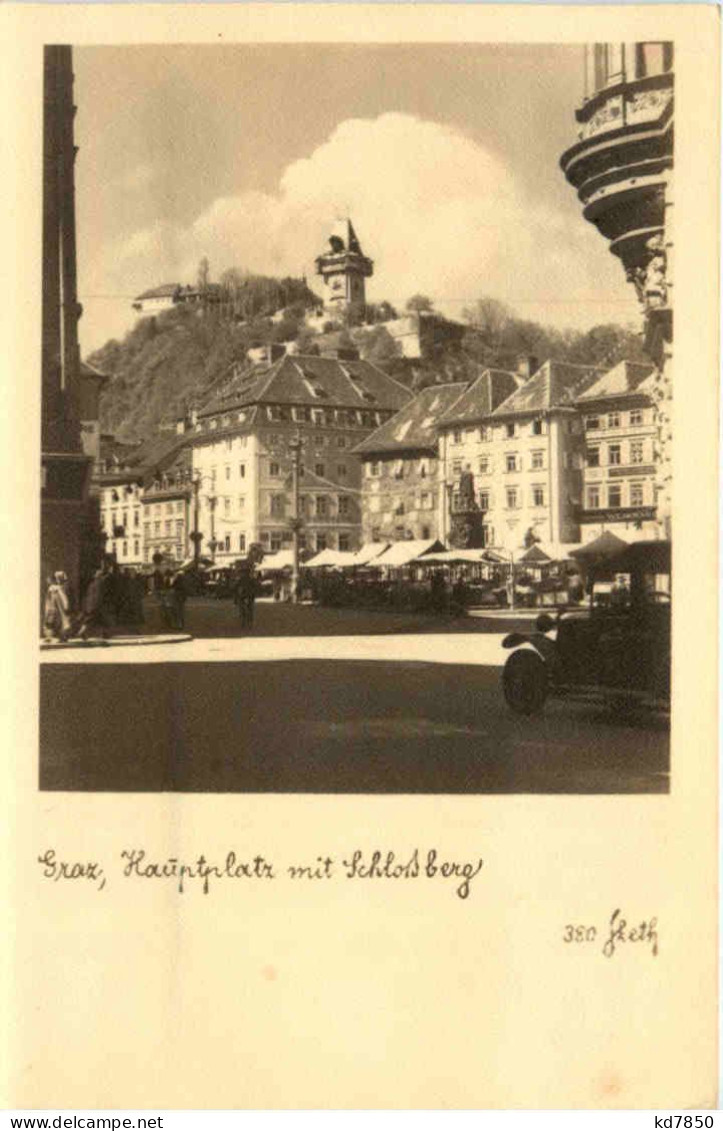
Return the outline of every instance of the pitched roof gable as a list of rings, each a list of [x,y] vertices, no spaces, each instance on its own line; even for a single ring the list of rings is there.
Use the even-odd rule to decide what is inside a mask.
[[[637,363],[624,360],[611,369],[603,373],[590,385],[577,395],[576,401],[586,403],[596,400],[613,399],[618,397],[646,393],[654,368],[653,364]]]
[[[518,381],[513,373],[501,369],[487,368],[469,385],[463,395],[450,406],[440,423],[442,425],[467,422],[481,419],[489,415],[518,388]]]
[[[600,375],[601,370],[597,367],[576,365],[548,359],[535,374],[502,403],[498,407],[492,415],[497,416],[526,415],[549,411],[555,408],[572,407],[576,395]]]
[[[231,378],[200,411],[199,415],[206,416],[238,406],[252,403],[288,404],[375,409],[399,409],[413,397],[412,391],[369,362],[358,360],[340,360],[299,354],[284,356],[270,366],[247,368]]]
[[[427,386],[389,420],[353,449],[356,454],[428,450],[436,453],[437,443],[436,430],[440,420],[448,409],[456,402],[466,389],[464,382]]]

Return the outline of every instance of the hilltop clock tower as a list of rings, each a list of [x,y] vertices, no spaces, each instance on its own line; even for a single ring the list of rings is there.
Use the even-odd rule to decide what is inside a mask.
[[[373,274],[373,261],[364,255],[351,221],[347,218],[336,223],[328,239],[329,249],[316,258],[317,274],[322,276],[324,287],[324,308],[331,314],[341,315],[352,305],[363,307],[366,301],[365,288],[365,279]]]

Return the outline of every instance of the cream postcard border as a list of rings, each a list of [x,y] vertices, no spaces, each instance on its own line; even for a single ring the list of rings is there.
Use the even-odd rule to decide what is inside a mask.
[[[6,6],[0,10],[6,186],[3,215],[6,298],[2,311],[4,521],[3,577],[6,603],[4,796],[10,808],[3,861],[8,901],[5,963],[6,1105],[20,1107],[103,1108],[489,1108],[710,1107],[716,1104],[717,771],[716,767],[718,160],[718,12],[709,6],[580,7],[270,5]],[[674,670],[671,791],[667,796],[470,796],[390,797],[40,793],[37,788],[38,672],[36,594],[39,386],[41,47],[43,43],[231,42],[574,42],[672,39],[676,43]],[[438,847],[451,855],[484,856],[485,868],[467,901],[442,889],[340,884],[218,890],[208,896],[117,884],[100,894],[45,885],[35,860],[51,844],[74,857],[117,858],[121,848],[141,843],[157,854],[220,853],[232,847],[287,859],[346,852],[353,844],[370,848]],[[599,921],[615,907],[659,918],[659,957],[627,953],[612,961],[561,944],[563,923]]]

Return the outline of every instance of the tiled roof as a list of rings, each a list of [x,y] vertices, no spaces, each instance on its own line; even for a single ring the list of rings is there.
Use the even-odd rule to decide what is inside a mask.
[[[369,362],[358,360],[340,360],[303,355],[283,356],[272,365],[247,368],[230,379],[199,412],[199,416],[207,416],[245,405],[260,403],[347,407],[371,409],[399,409],[412,398],[411,391]]]
[[[426,450],[436,452],[437,444],[436,429],[442,416],[465,393],[466,383],[457,383],[428,386],[409,402],[394,416],[354,448],[355,453],[400,452],[406,450]]]
[[[574,365],[570,363],[548,360],[538,369],[536,373],[500,405],[492,415],[497,416],[525,415],[548,411],[555,408],[572,406],[576,397],[596,379],[601,375],[601,369],[590,366]]]
[[[587,403],[591,401],[615,398],[645,393],[654,369],[651,364],[635,363],[623,360],[616,366],[603,374],[576,397],[576,401]]]
[[[109,439],[101,442],[101,460],[105,461],[108,469],[103,475],[117,476],[125,470],[129,476],[137,478],[151,474],[168,466],[186,445],[187,437],[175,434],[171,436],[162,436],[133,446]],[[109,466],[115,455],[118,460],[117,466]]]
[[[518,388],[519,380],[510,372],[504,370],[487,368],[468,387],[462,396],[450,406],[439,424],[444,425],[481,419],[489,415]]]

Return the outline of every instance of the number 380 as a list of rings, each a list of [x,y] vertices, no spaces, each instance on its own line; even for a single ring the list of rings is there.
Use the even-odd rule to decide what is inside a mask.
[[[596,937],[597,931],[594,926],[586,926],[569,924],[564,927],[563,936],[564,943],[581,943],[594,941]]]

